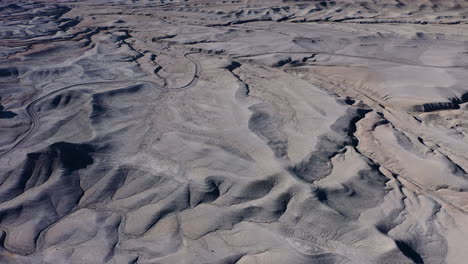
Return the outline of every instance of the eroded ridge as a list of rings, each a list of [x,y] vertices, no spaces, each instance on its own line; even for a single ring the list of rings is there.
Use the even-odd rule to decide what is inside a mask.
[[[468,235],[468,171],[467,141],[468,61],[466,17],[467,2],[455,0],[445,1],[318,1],[284,0],[262,1],[170,0],[148,1],[4,1],[0,3],[0,263],[51,263],[358,263],[466,263],[465,242]]]

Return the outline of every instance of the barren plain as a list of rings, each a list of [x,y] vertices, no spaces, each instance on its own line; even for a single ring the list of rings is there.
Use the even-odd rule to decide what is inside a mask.
[[[1,0],[0,11],[0,263],[36,264],[91,263],[128,264],[134,263],[307,264],[355,263],[359,264],[468,263],[468,1],[456,0],[182,0],[95,0],[71,1]]]

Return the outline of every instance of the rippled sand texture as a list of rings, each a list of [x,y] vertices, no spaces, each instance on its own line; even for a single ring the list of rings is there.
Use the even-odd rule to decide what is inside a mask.
[[[283,0],[89,1],[55,1],[45,2],[1,0],[0,11],[0,263],[87,263],[192,263],[247,264],[320,263],[393,264],[414,263],[467,263],[468,213],[468,26],[468,2],[460,0],[302,1]]]

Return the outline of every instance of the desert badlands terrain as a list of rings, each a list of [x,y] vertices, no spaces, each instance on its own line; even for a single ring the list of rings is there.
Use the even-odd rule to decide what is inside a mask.
[[[125,264],[137,263],[200,264],[322,264],[345,263],[368,264],[468,264],[468,1],[459,0],[211,0],[94,0],[76,1],[0,0],[0,263],[31,264],[94,263]]]

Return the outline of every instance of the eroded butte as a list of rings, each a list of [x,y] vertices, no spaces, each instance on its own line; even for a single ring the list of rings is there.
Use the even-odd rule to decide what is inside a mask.
[[[467,263],[468,213],[468,72],[468,2],[460,0],[350,0],[322,1],[280,0],[90,1],[0,1],[0,262],[25,264],[98,263],[216,263],[249,264],[318,263],[395,264],[412,263]]]

